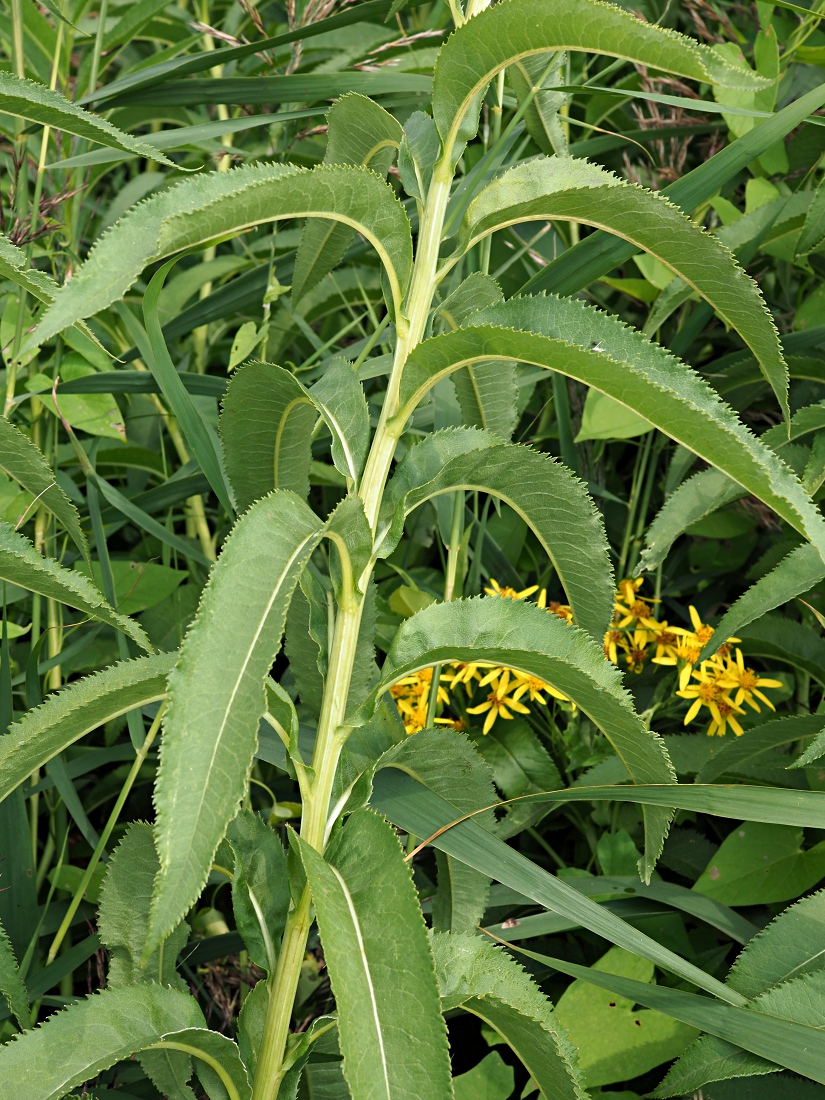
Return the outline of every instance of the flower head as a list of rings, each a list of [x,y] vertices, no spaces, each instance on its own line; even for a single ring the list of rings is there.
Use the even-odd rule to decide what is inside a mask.
[[[487,734],[499,717],[508,720],[515,716],[509,711],[525,714],[530,714],[529,708],[511,696],[516,685],[510,683],[511,669],[497,668],[480,681],[479,686],[489,684],[492,689],[488,694],[487,699],[480,705],[467,709],[468,714],[486,714],[482,733]]]

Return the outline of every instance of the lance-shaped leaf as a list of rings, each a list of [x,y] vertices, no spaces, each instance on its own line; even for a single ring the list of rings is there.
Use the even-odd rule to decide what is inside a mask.
[[[481,12],[449,37],[439,55],[434,74],[433,97],[434,117],[446,151],[473,138],[477,130],[483,91],[498,72],[519,59],[548,51],[568,50],[612,56],[702,82],[719,83],[734,87],[760,87],[766,82],[742,67],[735,69],[708,49],[685,37],[641,21],[619,7],[585,0],[561,0],[549,6],[541,0],[510,0]]]
[[[328,365],[323,375],[311,388],[309,392],[332,435],[332,456],[334,465],[348,480],[353,486],[357,486],[366,459],[370,435],[369,413],[363,388],[351,363],[339,356],[334,356]]]
[[[809,591],[825,577],[825,563],[819,552],[813,545],[803,544],[793,550],[769,573],[756,582],[741,596],[733,604],[721,619],[711,639],[707,642],[700,655],[700,660],[708,659],[728,637],[738,637],[743,628],[778,607]]]
[[[0,579],[4,580],[77,609],[94,618],[106,623],[130,637],[145,651],[150,652],[152,647],[143,629],[133,620],[113,609],[94,584],[81,574],[60,565],[52,559],[42,557],[29,540],[5,523],[0,523]]]
[[[83,556],[88,562],[89,552],[86,537],[81,527],[79,515],[76,508],[55,481],[54,473],[39,449],[4,416],[0,421],[0,468],[24,488],[57,519],[63,524]]]
[[[390,187],[373,172],[359,168],[322,166],[309,170],[270,163],[196,176],[153,196],[132,209],[96,243],[85,263],[59,292],[22,351],[26,352],[80,319],[91,316],[122,297],[149,264],[223,236],[234,235],[253,226],[286,218],[323,217],[346,223],[364,235],[380,256],[397,310],[406,292],[412,270],[412,247],[409,221]]]
[[[601,643],[612,618],[614,594],[613,575],[602,521],[583,484],[565,467],[550,456],[519,445],[504,443],[483,431],[471,429],[453,429],[431,435],[407,453],[387,488],[378,537],[386,524],[390,526],[380,553],[389,555],[402,536],[405,517],[418,505],[443,493],[464,489],[489,493],[506,502],[531,527],[554,566],[573,609],[575,621]]]
[[[165,1034],[192,1027],[205,1027],[205,1021],[196,1000],[187,993],[147,983],[115,990],[103,990],[51,1016],[41,1025],[0,1048],[0,1074],[5,1081],[14,1082],[15,1100],[57,1100],[106,1069],[159,1042]]]
[[[352,1096],[385,1100],[448,1100],[452,1093],[446,1031],[441,1013],[432,956],[412,877],[393,829],[372,811],[360,809],[351,816],[327,861],[304,841],[298,843],[312,892],[324,953],[337,1006],[339,1038],[345,1076]]]
[[[803,227],[796,246],[796,255],[805,255],[811,252],[818,251],[825,237],[825,189],[820,182],[807,213]]]
[[[431,938],[443,1010],[460,1008],[478,1017],[502,1036],[520,1059],[544,1097],[554,1100],[585,1100],[587,1095],[578,1065],[576,1051],[565,1030],[555,1017],[553,1007],[529,975],[509,956],[488,940],[469,934],[432,933]]]
[[[68,100],[61,94],[38,83],[5,72],[0,74],[0,110],[5,113],[88,139],[112,148],[158,161],[175,168],[174,163],[161,153],[155,147],[120,130],[105,119],[96,116]]]
[[[673,783],[674,774],[662,740],[645,726],[634,710],[616,669],[605,659],[601,646],[582,630],[530,604],[503,599],[482,597],[432,606],[404,621],[399,629],[387,655],[380,680],[371,698],[376,699],[399,679],[428,666],[451,661],[490,661],[537,677],[574,700],[606,736],[619,755],[634,783]],[[639,871],[647,881],[660,852],[670,817],[669,810],[644,809],[646,849]]]
[[[10,1010],[15,1017],[21,1029],[25,1030],[29,1025],[29,1000],[28,993],[22,979],[12,945],[1,923],[0,926],[0,993],[5,998]]]
[[[797,714],[788,715],[763,723],[748,731],[748,736],[729,740],[703,764],[696,777],[696,783],[710,783],[722,776],[733,776],[746,774],[745,769],[761,755],[793,744],[802,739],[814,736],[815,740],[803,754],[789,768],[799,767],[800,762],[814,746],[825,727],[825,714]]]
[[[152,950],[177,924],[205,885],[213,856],[240,804],[257,744],[258,721],[266,710],[265,680],[280,647],[285,616],[298,577],[320,537],[323,524],[295,494],[277,490],[251,507],[234,527],[213,570],[169,683],[170,705],[165,724],[156,791],[156,842],[161,868],[156,881],[147,951]]]
[[[436,380],[469,363],[490,358],[517,359],[549,368],[572,377],[612,397],[729,476],[776,511],[820,550],[825,553],[825,524],[793,472],[743,425],[736,415],[695,371],[618,320],[577,300],[539,297],[512,300],[476,314],[472,326],[425,341],[410,354],[401,383],[402,416],[409,415]]]
[[[235,858],[232,886],[232,901],[236,925],[254,963],[273,972],[290,901],[285,851],[278,835],[259,815],[249,811],[242,811],[230,825],[227,838]]]
[[[327,115],[328,137],[324,163],[330,165],[348,165],[369,168],[384,178],[393,161],[403,133],[401,126],[396,119],[371,99],[356,93],[348,93],[333,104]],[[341,262],[354,234],[352,228],[342,223],[314,219],[307,223],[296,256],[292,282],[292,300],[295,305],[326,275]]]
[[[314,402],[306,390],[290,371],[273,364],[252,361],[236,371],[229,384],[220,419],[220,430],[227,474],[235,494],[239,509],[244,510],[255,501],[275,489],[288,489],[305,499],[308,494],[312,430],[319,414]]]
[[[399,768],[389,766],[376,773],[371,803],[401,828],[418,837],[430,838],[433,846],[450,854],[504,885],[535,901],[543,907],[656,964],[731,1004],[742,1004],[746,1001],[741,995],[622,920],[604,907],[592,901],[567,883],[546,871],[470,819],[455,824],[459,816],[451,804]]]
[[[700,472],[676,488],[666,501],[650,525],[646,535],[646,543],[637,572],[656,569],[665,559],[672,545],[694,523],[747,494],[742,487],[717,469],[711,468]]]
[[[764,375],[772,387],[787,420],[791,418],[787,403],[788,375],[777,332],[756,283],[737,265],[735,258],[716,236],[702,230],[665,198],[617,177],[597,165],[570,157],[546,157],[529,161],[513,168],[490,183],[469,205],[461,229],[458,251],[463,252],[496,229],[530,220],[560,219],[596,226],[628,241],[652,255],[706,299],[726,324],[734,328],[751,348]]]
[[[247,1073],[236,1043],[227,1036],[203,1027],[196,1026],[164,1034],[151,1050],[152,1055],[168,1052],[191,1056],[194,1062],[194,1068],[210,1100],[251,1100],[252,1093]]]
[[[125,713],[163,699],[166,693],[166,681],[176,659],[176,653],[162,653],[153,656],[122,662],[79,680],[48,696],[42,705],[29,711],[9,729],[8,736],[0,738],[0,801],[35,771],[86,734]]]

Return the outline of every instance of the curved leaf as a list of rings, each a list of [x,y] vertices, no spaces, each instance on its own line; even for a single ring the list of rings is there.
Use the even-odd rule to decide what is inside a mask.
[[[696,372],[622,322],[577,300],[548,297],[515,299],[475,314],[472,326],[422,342],[409,356],[401,385],[402,416],[407,417],[436,381],[469,362],[492,358],[515,359],[556,370],[607,394],[728,475],[766,503],[825,554],[825,524],[794,474],[770,449],[761,444]]]
[[[797,714],[784,716],[761,724],[747,731],[747,736],[729,740],[704,763],[696,776],[696,783],[711,783],[721,776],[734,775],[762,754],[793,744],[801,739],[817,735],[825,728],[825,715],[809,714]],[[792,764],[788,768],[799,766],[801,758]]]
[[[155,1044],[167,1033],[190,1027],[204,1027],[204,1019],[196,1000],[187,993],[151,984],[144,984],[116,990],[103,990],[51,1016],[37,1028],[0,1047],[0,1076],[8,1082],[14,1082],[15,1100],[57,1100],[111,1066]]]
[[[203,1086],[211,1100],[251,1100],[252,1093],[246,1070],[235,1042],[227,1036],[203,1027],[194,1026],[165,1034],[152,1048],[152,1053],[179,1052],[194,1058],[194,1068]]]
[[[1,923],[0,925],[0,992],[5,998],[10,1010],[17,1020],[21,1030],[25,1030],[29,1025],[29,996],[20,973],[12,945]]]
[[[308,391],[332,435],[332,456],[335,467],[348,479],[348,483],[357,486],[367,455],[370,438],[370,419],[365,393],[352,364],[340,356],[334,356],[327,365],[323,375]]]
[[[400,310],[412,270],[412,248],[409,221],[390,187],[371,171],[350,167],[319,166],[311,170],[270,163],[196,176],[153,196],[132,209],[95,244],[87,260],[60,291],[23,348],[22,353],[50,338],[68,325],[100,311],[123,296],[148,264],[222,236],[234,235],[252,226],[286,218],[323,217],[346,223],[362,233],[376,249],[385,267],[396,309]]]
[[[122,662],[74,682],[46,698],[42,705],[29,711],[9,729],[8,735],[0,739],[0,801],[36,770],[86,734],[123,714],[165,698],[167,677],[177,658],[177,653],[161,653],[153,656]]]
[[[40,123],[58,130],[86,138],[106,146],[158,161],[172,167],[177,166],[153,146],[122,131],[103,118],[99,118],[68,100],[63,95],[41,84],[3,72],[0,76],[0,111],[21,118]]]
[[[759,87],[765,82],[742,68],[734,69],[706,48],[676,33],[645,23],[618,7],[589,0],[558,0],[550,7],[541,0],[509,0],[482,11],[453,34],[441,49],[434,73],[433,114],[444,148],[451,151],[455,145],[469,140],[476,134],[483,91],[499,71],[521,58],[548,51],[567,50],[603,54],[633,62],[702,82],[719,82],[734,87]]]
[[[756,283],[739,267],[733,255],[715,235],[703,231],[664,197],[629,183],[596,165],[570,157],[541,157],[516,166],[494,180],[469,204],[461,229],[458,250],[461,254],[488,234],[506,226],[537,219],[561,219],[596,226],[630,242],[656,258],[702,296],[725,322],[737,331],[752,350],[787,419],[791,418],[787,403],[788,373],[782,354],[778,333]]]
[[[612,569],[602,522],[583,484],[561,464],[549,456],[519,445],[504,443],[488,433],[472,429],[452,429],[429,436],[407,453],[387,487],[377,539],[387,530],[380,554],[391,554],[402,534],[405,517],[418,505],[438,495],[458,489],[480,490],[500,498],[518,513],[533,530],[555,567],[574,613],[574,620],[601,643],[613,615],[614,587]]]
[[[384,662],[380,680],[370,699],[375,700],[397,680],[427,666],[450,661],[491,661],[536,676],[574,700],[606,736],[622,760],[633,782],[672,783],[675,777],[662,740],[642,724],[622,686],[619,672],[605,660],[602,650],[584,631],[532,605],[507,599],[483,597],[432,606],[402,622]],[[663,809],[645,809],[645,853],[639,871],[647,881],[660,852],[671,814]]]
[[[300,851],[312,892],[324,952],[337,1005],[339,1040],[344,1059],[343,1071],[353,1096],[398,1100],[448,1100],[452,1095],[446,1030],[440,1010],[432,957],[410,870],[393,829],[374,812],[362,808],[350,816],[327,861],[306,842],[300,842]]]
[[[0,523],[0,579],[4,580],[72,607],[115,628],[130,637],[145,651],[150,652],[152,647],[143,629],[132,619],[115,611],[92,582],[78,572],[65,568],[52,559],[41,556],[30,541],[6,523]]]
[[[741,596],[737,599],[721,619],[711,639],[707,642],[698,660],[708,659],[728,637],[738,636],[743,628],[774,609],[809,591],[825,577],[825,562],[816,547],[804,543],[793,550],[769,573],[757,581]]]
[[[156,792],[156,842],[161,868],[156,881],[147,951],[152,950],[177,924],[205,885],[213,856],[241,800],[256,747],[258,723],[266,708],[265,680],[280,646],[285,616],[298,577],[320,537],[324,525],[296,495],[280,489],[254,504],[234,527],[213,570],[169,683],[170,704],[165,722]]]
[[[778,614],[769,613],[740,631],[742,648],[749,656],[779,661],[807,672],[818,682],[825,687],[825,639],[803,624]]]
[[[520,1059],[544,1097],[554,1100],[585,1100],[587,1095],[579,1068],[575,1048],[553,1012],[553,1007],[529,975],[507,954],[488,940],[469,934],[431,933],[431,939],[443,1010],[447,1011],[458,1007],[479,1017],[500,1034]]]

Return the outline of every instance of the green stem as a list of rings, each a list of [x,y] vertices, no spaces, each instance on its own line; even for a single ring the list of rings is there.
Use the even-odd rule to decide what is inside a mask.
[[[14,72],[19,79],[25,79],[24,29],[23,16],[23,0],[11,0],[12,26],[12,48]],[[22,129],[22,124],[19,119],[17,125]]]
[[[96,89],[105,28],[105,24],[108,14],[108,0],[101,0],[98,22],[90,70],[90,76],[88,90],[87,94],[91,95]]]

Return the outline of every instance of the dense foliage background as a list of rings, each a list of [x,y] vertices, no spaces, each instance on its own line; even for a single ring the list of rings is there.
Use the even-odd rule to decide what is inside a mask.
[[[490,378],[443,380],[417,410],[403,446],[440,427],[474,425],[560,458],[586,485],[604,520],[618,585],[615,626],[604,642],[641,714],[664,739],[680,779],[825,791],[824,741],[789,769],[825,725],[819,714],[825,677],[823,568],[770,576],[803,538],[758,500],[702,477],[705,463],[605,396],[541,369],[515,364]],[[31,266],[64,284],[98,237],[132,207],[191,173],[262,161],[312,166],[344,156],[326,145],[329,101],[351,92],[371,96],[402,123],[428,106],[434,59],[454,23],[448,3],[224,2],[14,0],[0,12],[1,69],[55,88],[155,149],[138,155],[25,120],[2,115],[0,229]],[[0,279],[0,332],[6,417],[45,454],[60,488],[77,507],[91,547],[91,571],[77,539],[20,479],[0,473],[0,518],[27,535],[41,552],[93,578],[117,610],[135,617],[159,651],[179,647],[232,520],[185,436],[171,392],[161,393],[135,340],[149,271],[113,306],[22,358],[18,353],[41,305],[16,279]],[[824,82],[825,41],[819,16],[788,4],[632,1],[622,5],[647,22],[679,30],[771,80],[761,91],[710,92],[626,63],[570,52],[535,70],[513,69],[486,94],[480,133],[459,163],[459,185],[498,141],[498,168],[550,152],[588,158],[653,191],[668,188],[768,117]],[[758,283],[779,329],[791,376],[792,439],[788,442],[775,396],[737,335],[660,261],[638,254],[573,291],[660,342],[706,377],[753,431],[775,446],[818,501],[825,483],[825,301],[821,183],[825,119],[804,122],[687,211],[721,239]],[[650,887],[635,871],[643,844],[641,809],[632,802],[574,802],[506,810],[504,834],[515,848],[713,976],[723,980],[742,945],[825,876],[825,835],[821,829],[740,821],[679,810]],[[155,307],[174,363],[197,410],[215,431],[228,378],[250,359],[286,366],[307,387],[323,377],[335,352],[356,363],[375,423],[382,402],[394,334],[376,255],[358,236],[315,283],[295,264],[302,222],[262,227],[182,258],[169,274]],[[132,822],[151,820],[157,748],[133,765],[158,703],[96,728],[0,804],[0,916],[21,964],[36,1019],[106,984],[107,958],[95,924],[95,906],[110,855]],[[435,722],[468,731],[504,799],[532,792],[622,782],[621,762],[591,721],[561,694],[489,665],[439,667],[441,693],[431,702],[432,672],[410,676],[392,690],[409,735]],[[411,513],[401,545],[376,569],[378,664],[402,620],[437,600],[486,592],[533,602],[567,618],[566,598],[544,549],[517,511],[483,494],[468,492],[461,513],[444,497]],[[577,1047],[590,1094],[631,1100],[651,1092],[697,1037],[694,1028],[519,955],[547,993]],[[0,715],[2,729],[61,686],[139,651],[109,624],[4,582]],[[217,859],[177,967],[214,1029],[234,1037],[239,1010],[261,976],[235,928],[229,877]],[[471,249],[444,281],[434,332],[455,326],[448,295],[473,271],[492,276],[504,295],[566,289],[556,261],[590,232],[573,224],[544,222],[507,227]],[[516,947],[653,983],[655,967],[502,887],[492,886],[483,926]],[[457,1097],[504,1100],[532,1093],[520,1060],[476,1017],[456,1013],[448,1022]],[[301,813],[297,785],[264,729],[246,803],[281,831]],[[825,1090],[765,1061],[746,1076],[703,1085],[706,1100],[818,1098]],[[297,610],[274,672],[311,728],[312,625]],[[293,1024],[302,1030],[333,1006],[322,950],[314,933],[303,966]],[[330,461],[330,434],[319,420],[312,439],[310,504],[325,517],[345,492],[344,478]],[[100,1074],[85,1095],[157,1096],[141,1064],[132,1060]],[[760,606],[723,632],[714,665],[694,662],[727,608],[763,577]],[[343,1085],[334,1060],[305,1075],[301,1095],[337,1098]],[[415,882],[428,915],[436,883],[436,856],[426,847],[413,857]],[[415,223],[421,204],[409,195],[411,166],[388,162],[389,179]],[[820,901],[804,910],[808,937],[822,944],[825,912]],[[661,1095],[695,1095],[688,1066]],[[0,251],[0,277],[20,264]],[[657,970],[656,983],[677,986],[679,979]],[[16,1030],[4,1006],[3,1040]],[[89,863],[104,830],[103,858]],[[524,109],[531,81],[543,87]],[[456,530],[462,552],[447,560]]]

